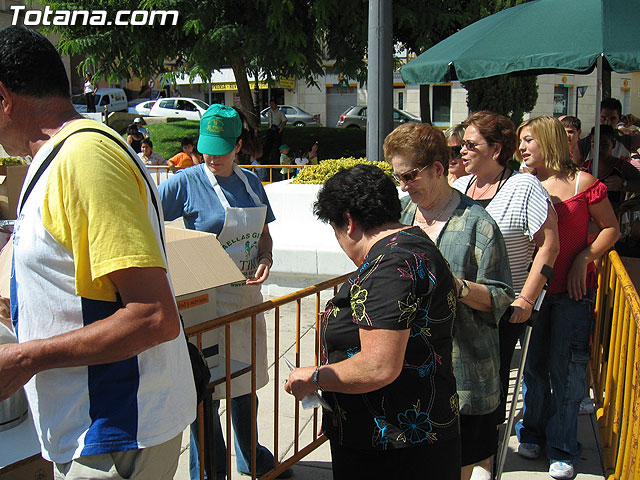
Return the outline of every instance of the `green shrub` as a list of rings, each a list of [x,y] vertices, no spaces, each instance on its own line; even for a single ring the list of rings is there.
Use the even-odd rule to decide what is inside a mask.
[[[0,165],[22,165],[26,164],[24,160],[20,157],[0,157]]]
[[[320,160],[336,158],[343,156],[362,157],[366,155],[366,129],[318,127],[288,127],[284,129],[282,141],[290,146],[292,155],[300,149],[305,152],[309,151],[314,142],[319,141],[318,157]],[[192,137],[196,143],[199,133],[199,122],[185,120],[167,123],[151,123],[146,126],[154,145],[154,151],[167,159],[181,151],[180,141],[184,137]],[[264,142],[267,130],[265,126],[261,126],[259,132],[259,138]]]
[[[292,180],[292,183],[301,184],[324,184],[325,181],[340,171],[363,163],[371,163],[380,168],[388,175],[392,178],[393,169],[387,162],[377,161],[379,162],[369,162],[364,158],[357,158],[349,157],[345,158],[324,160],[317,165],[306,167]]]

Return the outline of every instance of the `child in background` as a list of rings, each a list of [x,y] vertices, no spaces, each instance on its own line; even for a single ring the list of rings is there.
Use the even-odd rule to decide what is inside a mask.
[[[172,172],[199,164],[202,160],[201,156],[195,149],[194,143],[192,139],[188,137],[184,137],[181,141],[182,152],[179,153],[170,158],[167,162],[168,166],[170,167]]]
[[[291,165],[293,160],[288,156],[290,149],[289,145],[284,144],[279,147],[280,153],[280,165]],[[287,168],[282,168],[280,172],[283,179],[289,178],[289,173],[288,175],[289,169]]]
[[[318,141],[315,141],[307,155],[309,162],[310,165],[316,165],[319,163],[318,160],[318,149],[319,145]]]
[[[303,149],[299,149],[296,156],[295,160],[294,160],[296,165],[305,165],[309,164],[309,158],[307,158]],[[296,169],[296,175],[299,174],[302,169],[298,168],[300,169]]]

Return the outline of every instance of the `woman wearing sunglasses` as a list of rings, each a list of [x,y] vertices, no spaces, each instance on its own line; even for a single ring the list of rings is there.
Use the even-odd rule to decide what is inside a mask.
[[[384,147],[385,158],[391,164],[402,190],[410,194],[401,200],[403,207],[402,223],[420,227],[437,245],[455,277],[457,298],[453,338],[453,362],[460,405],[462,460],[462,480],[469,479],[475,465],[489,459],[497,449],[497,436],[495,411],[500,402],[498,321],[514,299],[508,262],[500,260],[507,257],[506,247],[498,226],[483,208],[451,187],[447,180],[447,167],[450,151],[444,136],[439,129],[425,124],[406,123],[394,130],[385,140]]]
[[[447,140],[447,143],[450,148],[451,156],[449,160],[448,177],[449,184],[453,184],[460,177],[467,175],[463,162],[462,163],[461,147],[464,135],[465,128],[462,124],[458,124],[447,129],[444,133]]]
[[[499,423],[504,422],[510,364],[517,340],[524,329],[524,323],[530,317],[535,303],[546,281],[541,272],[544,265],[553,266],[559,250],[557,218],[548,194],[541,184],[533,175],[512,171],[507,164],[515,152],[517,139],[514,125],[507,117],[487,111],[480,111],[471,115],[464,123],[466,128],[462,145],[462,160],[469,175],[454,182],[454,188],[465,193],[482,205],[498,224],[505,240],[513,281],[512,285],[517,297],[512,304],[512,314],[502,319],[499,326],[500,344],[500,369],[503,397],[501,406],[497,413]],[[535,248],[538,253],[533,258]]]

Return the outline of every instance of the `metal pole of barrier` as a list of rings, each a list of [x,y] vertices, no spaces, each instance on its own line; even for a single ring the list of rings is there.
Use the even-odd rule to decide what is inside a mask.
[[[227,467],[226,469],[228,478],[232,478],[231,470],[231,450],[229,446],[232,438],[231,433],[231,359],[230,352],[231,350],[230,345],[231,325],[226,323],[225,328],[225,368],[226,410],[226,432],[227,436],[226,461]]]
[[[251,450],[252,454],[251,463],[251,473],[254,480],[257,478],[257,461],[256,457],[257,453],[257,403],[256,380],[256,347],[257,343],[256,320],[256,315],[251,316],[251,343],[252,347],[251,354],[251,419],[251,437],[252,445]]]
[[[274,346],[275,357],[274,364],[274,385],[277,387],[280,385],[280,369],[279,358],[280,328],[279,307],[275,307],[274,315],[275,319]],[[278,420],[279,416],[279,395],[280,389],[274,387],[274,457],[277,461],[279,458],[278,446],[279,440]]]

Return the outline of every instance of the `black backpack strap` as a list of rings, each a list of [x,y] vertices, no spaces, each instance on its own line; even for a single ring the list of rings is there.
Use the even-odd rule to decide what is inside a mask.
[[[51,163],[58,153],[66,140],[67,140],[68,136],[55,146],[40,166],[32,178],[26,189],[19,206],[18,211],[18,216],[22,209],[24,204],[29,196],[35,185],[42,174]]]
[[[162,247],[166,254],[165,241],[162,228],[163,220],[160,215],[160,211],[158,203],[153,191],[153,187],[150,181],[147,177],[143,168],[122,141],[113,135],[100,129],[91,127],[87,127],[74,131],[58,143],[39,167],[28,185],[19,207],[18,212],[22,210],[23,206],[38,180],[43,173],[57,155],[65,142],[68,138],[75,134],[87,132],[100,134],[108,138],[116,144],[120,146],[132,160],[133,164],[137,167],[146,183],[149,190],[152,202],[155,209],[158,221],[158,228],[161,239]]]

